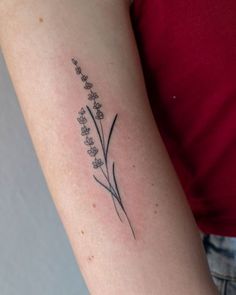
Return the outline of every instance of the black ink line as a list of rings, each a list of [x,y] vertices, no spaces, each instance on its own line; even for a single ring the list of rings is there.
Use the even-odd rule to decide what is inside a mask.
[[[124,212],[130,226],[134,239],[136,239],[136,237],[133,227],[129,218],[125,209],[123,205],[123,203],[121,199],[117,183],[115,175],[115,163],[113,162],[112,168],[114,181],[116,188],[116,189],[118,193],[119,199],[120,197],[120,202],[119,202],[121,207]]]
[[[109,146],[112,133],[118,116],[118,114],[116,114],[113,120],[110,130],[109,134],[108,139],[107,145],[105,153],[105,159],[107,159]]]
[[[101,166],[100,168],[109,185],[109,189],[113,191],[115,197],[120,204],[119,198],[116,191],[115,190],[112,185],[109,178],[109,174],[107,166],[106,165],[107,170],[106,168],[107,176],[105,173],[102,168]],[[120,215],[117,207],[114,198],[112,198],[113,200],[113,204],[115,208],[117,214],[120,220],[123,222]]]
[[[94,179],[101,185],[106,189],[116,198],[116,196],[113,191],[112,191],[103,183],[94,175],[93,174]]]
[[[105,142],[105,138],[104,134],[103,127],[101,120],[99,120],[100,124],[101,131],[102,137],[101,135],[103,143],[104,156],[105,158],[105,146],[106,146]],[[106,162],[106,157],[105,160]]]
[[[118,194],[120,201],[121,204],[122,202],[119,191],[116,179],[115,174],[115,164],[113,161],[112,169],[114,182],[115,184],[116,190]]]

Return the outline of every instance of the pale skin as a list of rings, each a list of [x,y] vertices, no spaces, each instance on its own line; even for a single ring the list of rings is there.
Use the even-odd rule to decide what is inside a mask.
[[[69,239],[76,258],[91,294],[96,295],[114,295],[118,294],[137,295],[155,294],[170,295],[214,295],[218,294],[211,279],[197,228],[185,196],[154,121],[148,101],[138,54],[130,22],[128,1],[122,0],[44,0],[6,1],[2,0],[0,6],[0,38],[1,46],[28,128],[51,194]],[[136,240],[132,235],[126,220],[120,221],[114,209],[111,197],[92,177],[94,170],[80,134],[80,127],[76,119],[80,108],[88,103],[86,92],[75,73],[70,59],[75,56],[79,59],[81,66],[95,86],[100,98],[105,116],[104,127],[109,127],[115,113],[119,115],[111,141],[110,158],[116,162],[117,176],[124,204],[135,231]]]

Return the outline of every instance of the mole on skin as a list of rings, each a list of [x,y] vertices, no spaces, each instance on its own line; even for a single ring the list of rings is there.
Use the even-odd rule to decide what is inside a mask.
[[[93,208],[96,208],[96,204],[94,203],[92,204]]]
[[[154,214],[157,214],[157,210],[155,210],[154,209]],[[158,205],[158,203],[155,204],[156,209],[157,209]]]
[[[41,22],[43,22],[43,18],[41,17],[39,17],[39,22],[43,23]]]
[[[95,257],[93,255],[91,256],[89,256],[88,259],[89,261],[93,261],[91,260]]]

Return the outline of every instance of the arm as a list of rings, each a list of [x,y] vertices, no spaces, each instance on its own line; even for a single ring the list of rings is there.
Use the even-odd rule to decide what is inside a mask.
[[[131,294],[172,294],[211,295],[216,293],[208,271],[198,232],[181,187],[167,154],[154,121],[148,102],[136,46],[130,24],[128,2],[124,0],[90,0],[12,1],[1,1],[0,8],[0,37],[1,45],[20,103],[23,113],[52,196],[67,233],[76,257],[91,293],[95,295]],[[95,92],[99,94],[99,98],[88,96]],[[103,104],[99,109],[94,108],[94,103]]]

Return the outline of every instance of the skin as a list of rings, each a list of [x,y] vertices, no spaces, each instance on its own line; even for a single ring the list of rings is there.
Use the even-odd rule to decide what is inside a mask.
[[[210,276],[198,231],[181,186],[167,153],[152,115],[148,101],[138,54],[130,22],[128,1],[120,0],[60,0],[40,1],[30,0],[20,1],[2,0],[0,6],[0,44],[37,154],[51,194],[66,231],[75,255],[91,294],[95,295],[138,294],[212,295],[217,293]],[[110,195],[93,180],[94,171],[80,132],[80,127],[76,119],[79,109],[88,103],[87,94],[79,78],[75,75],[71,57],[77,57],[83,70],[89,77],[100,97],[105,116],[103,128],[108,129],[114,116],[118,112],[118,118],[111,141],[110,158],[116,162],[117,176],[124,205],[137,235],[135,240],[125,219],[121,222],[117,216]]]

